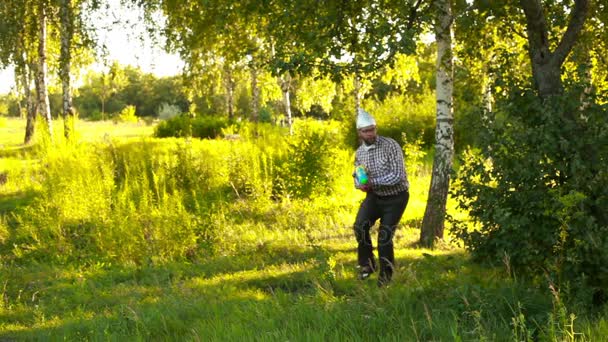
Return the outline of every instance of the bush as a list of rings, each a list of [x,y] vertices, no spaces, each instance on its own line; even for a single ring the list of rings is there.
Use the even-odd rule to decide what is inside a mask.
[[[134,123],[138,121],[138,118],[135,113],[136,113],[136,107],[131,105],[125,107],[119,112],[116,120],[119,122],[130,122]]]
[[[340,128],[339,124],[331,122],[330,123],[311,120],[297,120],[294,125],[294,135],[287,142],[287,152],[283,160],[279,162],[278,177],[275,181],[275,192],[283,192],[298,198],[307,198],[312,196],[329,194],[334,190],[335,180],[344,172],[343,168],[345,160],[349,160],[340,142]]]
[[[537,274],[549,273],[562,286],[589,286],[597,293],[608,286],[608,215],[605,209],[608,204],[607,170],[608,150],[608,124],[605,120],[608,106],[592,104],[582,111],[578,94],[551,98],[543,102],[530,90],[514,92],[508,101],[499,105],[500,110],[489,117],[480,136],[483,148],[477,153],[468,152],[456,181],[457,187],[453,194],[458,197],[459,206],[467,210],[478,229],[472,230],[461,222],[455,224],[454,231],[476,258],[499,262],[507,255],[513,266]]]
[[[192,136],[191,118],[187,115],[181,115],[172,118],[168,120],[160,122],[155,128],[154,136],[159,138],[176,137],[188,137]]]
[[[104,119],[103,115],[102,114],[99,110],[94,110],[87,118],[88,120],[93,121],[100,121]],[[107,114],[106,112],[106,116],[107,118]]]
[[[220,136],[222,132],[222,129],[227,127],[232,123],[227,119],[222,117],[210,116],[205,116],[201,117],[198,117],[192,120],[192,136],[198,138],[215,138]]]
[[[207,116],[192,118],[185,114],[184,114],[162,122],[155,128],[155,137],[184,137],[207,138],[215,138],[221,136],[222,130],[227,128],[232,125],[236,126],[233,130],[238,131],[239,124],[231,122],[228,119],[220,117]]]

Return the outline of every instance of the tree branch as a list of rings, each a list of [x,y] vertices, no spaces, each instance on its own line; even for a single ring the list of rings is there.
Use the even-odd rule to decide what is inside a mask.
[[[554,53],[554,57],[556,62],[561,65],[564,61],[574,45],[584,25],[587,14],[589,11],[589,0],[575,0],[575,5],[571,15],[567,29],[563,36]],[[525,0],[521,1],[525,3]]]
[[[548,59],[550,56],[547,25],[541,2],[540,0],[520,0],[520,5],[523,9],[526,17],[529,48],[530,55],[533,62]]]
[[[516,35],[519,36],[519,37],[527,40],[528,37],[522,32],[516,28],[512,22],[506,22],[505,24],[507,25],[508,29]]]

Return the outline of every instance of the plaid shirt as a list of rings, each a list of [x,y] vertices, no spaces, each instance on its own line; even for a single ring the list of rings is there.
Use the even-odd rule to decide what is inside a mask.
[[[386,196],[395,195],[409,189],[409,184],[405,168],[402,149],[394,139],[378,136],[375,143],[369,150],[365,149],[364,142],[357,150],[355,156],[355,166],[363,165],[367,172],[370,184],[374,193],[379,196]]]

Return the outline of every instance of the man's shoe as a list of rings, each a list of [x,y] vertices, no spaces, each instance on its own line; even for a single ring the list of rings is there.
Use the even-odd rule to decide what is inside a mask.
[[[362,266],[359,271],[358,279],[360,280],[364,280],[370,277],[371,275],[374,271],[372,267],[368,266]]]

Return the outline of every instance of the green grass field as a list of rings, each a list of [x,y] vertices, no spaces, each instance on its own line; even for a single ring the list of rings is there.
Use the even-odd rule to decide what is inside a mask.
[[[138,201],[124,202],[141,209],[121,212],[129,217],[120,222],[94,203],[68,207],[68,203],[85,195],[76,189],[52,188],[63,197],[52,197],[48,186],[56,186],[41,179],[42,170],[54,167],[53,160],[30,148],[21,146],[24,122],[9,118],[0,128],[0,173],[8,175],[8,181],[0,186],[0,341],[25,340],[193,340],[312,341],[333,340],[448,341],[602,341],[608,334],[605,314],[575,316],[573,309],[565,307],[558,293],[552,293],[546,284],[532,284],[509,272],[509,265],[480,265],[471,261],[465,251],[447,242],[432,251],[416,247],[430,176],[427,170],[411,176],[411,199],[395,239],[397,270],[390,287],[377,288],[374,277],[365,281],[356,280],[356,246],[351,227],[361,195],[349,187],[349,174],[334,195],[276,201],[247,199],[230,191],[218,192],[224,200],[219,210],[210,197],[194,206],[208,206],[197,213],[211,212],[207,220],[217,232],[214,252],[175,252],[175,246],[162,246],[163,237],[187,244],[188,234],[173,236],[186,216],[170,216],[181,208],[165,209],[176,194],[162,187],[160,167],[150,176],[158,190],[158,206],[146,204],[149,198],[132,189]],[[76,126],[82,144],[123,144],[147,142],[161,149],[183,141],[151,139],[152,125],[78,122]],[[72,220],[60,227],[63,235],[23,233],[38,232],[35,222],[53,225],[65,217]],[[200,142],[200,147],[237,153],[242,146],[221,142]],[[44,241],[44,237],[66,238],[88,246],[107,246],[91,254],[74,244]],[[141,228],[145,243],[138,245],[136,237],[122,237],[116,227]],[[38,199],[56,198],[54,217],[33,210],[48,207]],[[100,236],[100,245],[90,243],[84,230],[66,230],[71,227],[85,228]],[[76,177],[69,163],[58,169]],[[140,258],[134,248],[152,248]],[[457,212],[450,201],[450,214],[465,215]],[[115,241],[103,240],[105,234],[114,236]],[[92,178],[83,178],[84,184],[97,182]],[[85,163],[83,155],[71,163]],[[38,218],[29,221],[25,214]],[[121,203],[111,202],[113,209]]]

